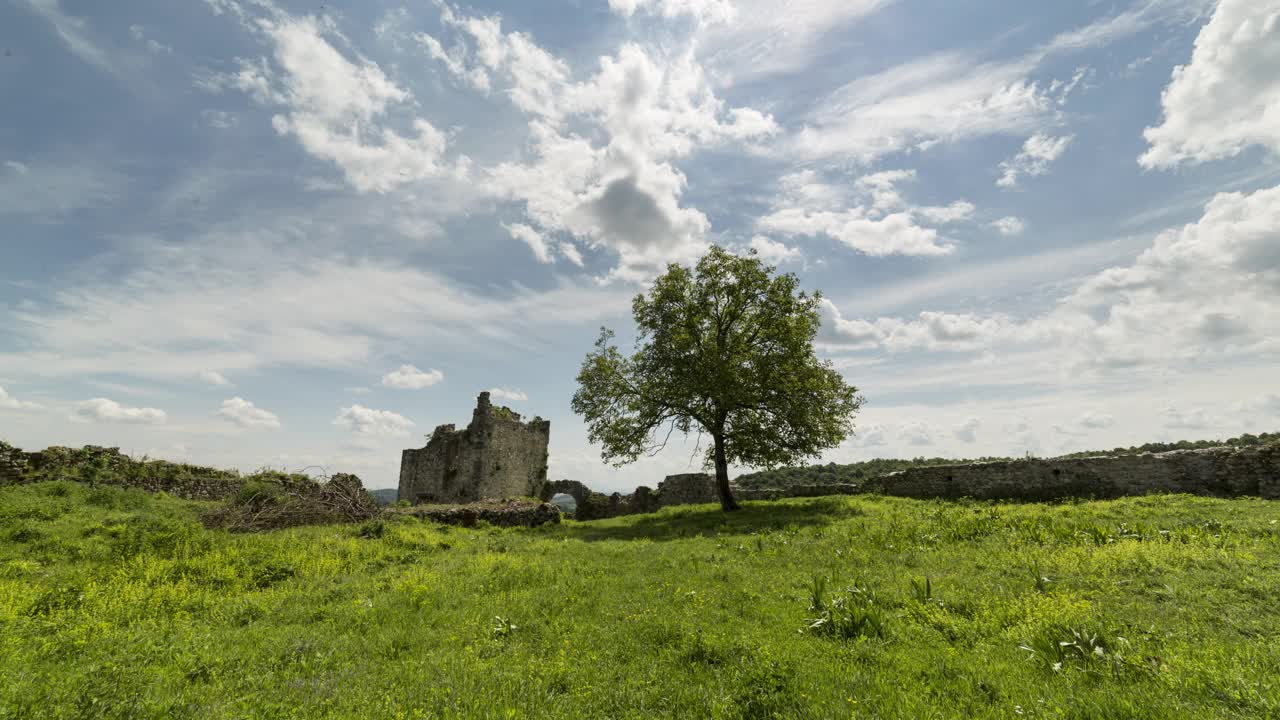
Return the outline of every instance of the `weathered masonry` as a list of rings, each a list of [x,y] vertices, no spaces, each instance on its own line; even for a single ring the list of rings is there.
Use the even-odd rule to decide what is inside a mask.
[[[459,432],[454,424],[438,425],[424,448],[403,450],[397,499],[418,503],[463,503],[489,498],[504,498],[539,495],[546,481],[550,422],[537,417],[527,422],[522,421],[521,416],[508,408],[491,404],[489,392],[481,392],[469,426]]]
[[[942,466],[915,467],[885,475],[869,484],[869,488],[890,495],[923,498],[954,498],[1046,500],[1070,497],[1113,497],[1168,493],[1182,493],[1221,497],[1253,496],[1280,500],[1280,446],[1266,446],[1255,448],[1213,448],[1128,456],[1017,460]]]

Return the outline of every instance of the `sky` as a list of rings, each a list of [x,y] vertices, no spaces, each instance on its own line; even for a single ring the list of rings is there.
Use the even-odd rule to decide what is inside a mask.
[[[603,464],[570,406],[578,367],[603,325],[631,338],[630,302],[669,262],[692,263],[711,243],[758,255],[824,296],[818,348],[866,398],[853,436],[814,462],[848,462],[875,457],[1033,455],[1280,430],[1280,0],[984,0],[547,0],[543,2],[200,0],[0,0],[0,438],[30,450],[50,445],[112,444],[131,454],[226,467],[357,472],[369,487],[394,487],[402,448],[421,447],[436,424],[467,422],[480,390],[522,414],[551,420],[550,475],[621,492],[702,467],[693,438],[621,469]]]

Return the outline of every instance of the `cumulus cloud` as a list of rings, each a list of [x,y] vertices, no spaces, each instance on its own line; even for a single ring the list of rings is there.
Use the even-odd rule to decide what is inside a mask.
[[[878,257],[890,255],[944,255],[954,251],[954,244],[942,237],[937,229],[921,222],[950,223],[970,217],[976,208],[969,202],[958,201],[946,206],[911,206],[902,197],[897,184],[915,177],[914,171],[886,171],[860,177],[849,190],[825,181],[812,170],[789,173],[780,180],[780,191],[771,212],[756,221],[759,229],[795,236],[825,235],[869,256]]]
[[[1006,216],[990,223],[1001,235],[1008,237],[1018,236],[1024,232],[1025,228],[1025,223],[1020,218],[1013,216]]]
[[[468,161],[463,157],[453,166],[443,159],[448,142],[445,134],[421,117],[413,118],[406,134],[388,124],[389,107],[412,104],[412,95],[389,78],[378,64],[362,56],[346,57],[326,37],[342,37],[328,18],[296,17],[277,11],[244,25],[261,35],[272,46],[272,59],[240,60],[240,71],[207,77],[199,84],[212,92],[235,87],[262,104],[284,110],[272,117],[272,126],[280,135],[293,136],[309,154],[336,164],[352,187],[361,192],[386,192],[410,182],[451,174],[464,174]]]
[[[765,262],[776,265],[801,259],[801,254],[798,248],[791,247],[763,236],[756,235],[750,241],[748,247],[756,253]]]
[[[415,390],[427,388],[444,380],[444,375],[442,371],[432,369],[424,372],[412,365],[405,364],[383,376],[381,382],[384,387]]]
[[[237,396],[222,402],[221,409],[217,411],[217,415],[243,428],[252,428],[275,429],[280,427],[279,418],[274,414],[264,409],[256,407],[253,403]]]
[[[406,417],[391,411],[371,409],[358,404],[341,409],[333,421],[334,425],[345,428],[357,435],[399,437],[407,436],[414,423]]]
[[[832,301],[823,298],[821,310],[825,319],[818,340],[827,344],[863,348],[881,347],[896,352],[915,350],[977,350],[1000,340],[1016,335],[1020,330],[1012,319],[1003,315],[984,317],[977,315],[927,311],[921,312],[916,319],[880,318],[873,321],[858,319],[846,319]]]
[[[489,389],[492,400],[503,400],[515,402],[524,402],[528,400],[527,394],[521,390],[499,387]]]
[[[530,245],[538,259],[551,260],[553,248],[576,265],[582,246],[608,248],[619,257],[610,277],[630,281],[644,281],[670,262],[686,262],[702,254],[710,224],[703,212],[680,203],[688,181],[675,163],[700,148],[755,141],[773,135],[779,129],[771,117],[749,107],[729,107],[717,96],[691,48],[664,49],[626,42],[613,54],[600,57],[594,74],[577,82],[568,63],[537,45],[528,34],[505,31],[498,16],[466,16],[443,4],[441,22],[454,37],[448,47],[439,39],[418,38],[429,55],[468,88],[498,91],[528,118],[529,136],[526,157],[486,169],[488,191],[523,206],[527,222],[508,227],[514,236]],[[619,10],[638,11],[648,3],[630,3]],[[549,242],[557,234],[558,246]]]
[[[955,428],[954,433],[955,437],[965,443],[974,443],[977,439],[977,432],[981,425],[980,419],[975,417],[970,417]]]
[[[1050,165],[1064,153],[1075,136],[1069,135],[1054,137],[1038,132],[1027,139],[1019,153],[1014,157],[1000,164],[1001,175],[996,184],[1002,187],[1015,187],[1022,176],[1036,177],[1046,174],[1049,170]]]
[[[887,442],[887,430],[882,424],[873,423],[857,428],[852,436],[846,442],[853,447],[871,447],[884,446]]]
[[[932,428],[926,423],[919,421],[910,421],[899,426],[899,437],[902,441],[911,446],[928,446],[934,444],[934,434]]]
[[[1169,84],[1162,93],[1163,121],[1143,132],[1150,146],[1138,161],[1145,168],[1170,168],[1184,163],[1193,164],[1236,156],[1249,146],[1257,145],[1280,154],[1280,74],[1275,69],[1280,66],[1280,3],[1276,0],[1221,0],[1198,36],[1189,63],[1175,68]]]
[[[0,385],[0,409],[11,410],[25,410],[38,409],[42,406],[32,402],[20,401],[12,396]]]
[[[824,301],[823,342],[854,348],[882,348],[892,351],[923,349],[972,350],[990,346],[1060,347],[1059,357],[1077,369],[1114,370],[1150,364],[1280,351],[1280,317],[1273,309],[1280,300],[1280,186],[1250,193],[1221,193],[1209,202],[1199,221],[1163,232],[1130,264],[1109,268],[1083,279],[1049,311],[1022,318],[999,314],[982,315],[924,311],[915,318],[846,318],[832,302]]]
[[[164,411],[156,408],[134,407],[128,407],[106,398],[94,398],[78,404],[75,411],[74,419],[85,421],[107,422],[133,424],[163,424],[168,418]]]

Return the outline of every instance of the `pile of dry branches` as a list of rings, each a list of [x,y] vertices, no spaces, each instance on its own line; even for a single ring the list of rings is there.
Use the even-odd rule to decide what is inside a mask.
[[[365,491],[359,478],[355,475],[339,473],[323,483],[246,483],[238,494],[204,516],[206,526],[237,532],[252,532],[307,525],[363,521],[376,517],[381,511],[375,499]]]

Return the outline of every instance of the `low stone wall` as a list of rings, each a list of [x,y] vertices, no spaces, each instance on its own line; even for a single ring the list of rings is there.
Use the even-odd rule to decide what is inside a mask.
[[[0,486],[21,483],[28,463],[27,454],[19,449],[0,441]]]
[[[444,524],[472,527],[481,521],[497,526],[509,527],[514,526],[534,527],[547,523],[560,523],[561,515],[557,507],[548,503],[537,504],[514,502],[505,503],[480,503],[458,506],[438,506],[422,505],[395,510],[397,512]]]
[[[588,520],[654,512],[663,507],[691,504],[719,504],[714,476],[706,473],[689,473],[667,476],[654,491],[646,486],[639,486],[632,494],[624,495],[617,493],[609,495],[593,491],[581,482],[570,480],[551,481],[545,485],[541,497],[545,502],[558,493],[571,494],[577,504],[574,519]],[[858,485],[850,484],[796,485],[783,488],[747,488],[732,487],[733,496],[739,500],[773,500],[790,497],[808,497],[853,494],[864,491]]]
[[[890,495],[920,498],[955,498],[1045,500],[1073,497],[1106,498],[1146,494],[1181,493],[1221,497],[1254,496],[1280,500],[1280,448],[1274,445],[1252,448],[1215,448],[1126,456],[1105,456],[1069,459],[1035,459],[912,468],[886,475],[868,484],[867,489]]]

